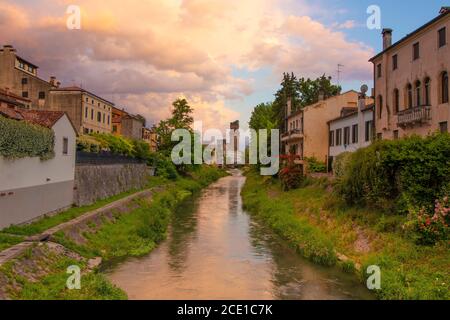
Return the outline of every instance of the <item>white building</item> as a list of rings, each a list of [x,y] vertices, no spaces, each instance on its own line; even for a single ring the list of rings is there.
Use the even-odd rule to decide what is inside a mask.
[[[76,146],[76,130],[68,117],[64,112],[16,110],[4,108],[0,108],[0,116],[20,121],[24,121],[52,129],[55,135],[55,143],[54,147],[55,157],[49,160],[43,161],[36,157],[10,160],[0,156],[0,229],[13,225],[25,223],[47,214],[57,212],[72,206],[73,202],[73,195],[75,168]]]
[[[339,155],[345,152],[353,152],[361,148],[367,147],[372,143],[374,135],[374,104],[366,105],[366,99],[360,97],[358,104],[358,108],[342,108],[340,117],[339,117],[328,122],[329,130],[329,150],[328,154],[329,160],[329,169],[331,172],[334,159]]]

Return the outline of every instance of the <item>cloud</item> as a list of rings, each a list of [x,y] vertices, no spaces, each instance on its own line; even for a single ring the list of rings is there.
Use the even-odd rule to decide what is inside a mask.
[[[241,106],[241,101],[253,93],[258,82],[264,80],[240,76],[232,70],[256,71],[269,68],[277,78],[282,71],[293,71],[302,76],[313,76],[325,73],[333,74],[339,62],[345,65],[345,76],[352,79],[369,79],[371,70],[367,61],[374,51],[361,43],[349,41],[342,31],[355,27],[355,22],[350,20],[329,27],[311,18],[309,14],[316,13],[321,9],[304,1],[278,0],[252,0],[240,1],[218,0],[129,0],[125,3],[121,0],[98,1],[78,0],[82,13],[82,30],[66,30],[66,8],[73,1],[63,0],[39,0],[31,2],[4,0],[0,4],[0,29],[2,40],[15,46],[22,55],[41,66],[40,71],[42,76],[56,75],[65,85],[82,84],[85,88],[107,97],[114,96],[116,102],[144,115],[152,121],[157,121],[167,115],[171,102],[181,95],[191,99],[196,106],[196,115],[210,123],[226,123],[239,117],[239,112],[246,112],[232,107],[235,99]],[[273,82],[274,89],[279,84]]]

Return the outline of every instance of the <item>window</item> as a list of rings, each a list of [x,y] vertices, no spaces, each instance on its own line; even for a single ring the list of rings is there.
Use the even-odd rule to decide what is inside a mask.
[[[441,83],[442,85],[442,103],[448,103],[449,101],[449,88],[448,73],[446,72],[445,71],[442,75]]]
[[[26,78],[22,78],[22,85],[24,85],[28,84],[28,79]]]
[[[382,140],[383,136],[382,133],[377,133],[377,140]]]
[[[23,91],[22,93],[22,97],[24,98],[28,98],[28,92],[27,91]]]
[[[89,98],[86,98],[86,103],[90,102],[89,101]]]
[[[373,134],[373,121],[366,121],[365,126],[365,141],[368,142],[372,140]]]
[[[430,96],[431,82],[430,78],[426,78],[425,81],[425,104],[426,106],[430,106],[431,105]]]
[[[394,89],[394,114],[397,114],[400,110],[400,96],[399,91],[398,89]]]
[[[330,147],[333,147],[334,146],[335,136],[335,131],[333,130],[334,131],[330,131],[329,134],[329,143]]]
[[[117,125],[113,125],[112,130],[115,134],[117,131]]]
[[[45,99],[45,95],[46,96],[44,91],[41,91],[40,93],[39,91],[38,98],[41,100]]]
[[[379,79],[382,75],[382,66],[383,65],[379,64],[377,66],[377,76]]]
[[[85,118],[88,118],[88,108],[86,105],[85,110]]]
[[[378,100],[378,118],[381,119],[382,117],[383,101],[383,97],[380,95],[377,100]]]
[[[417,81],[415,85],[416,97],[416,106],[421,106],[422,102],[421,97],[421,90],[422,90],[421,86],[421,82],[419,81]]]
[[[393,135],[394,140],[398,140],[399,138],[399,131],[398,130],[394,130]]]
[[[100,101],[98,104],[98,107],[100,107],[101,103],[100,105]]]
[[[448,122],[441,122],[440,124],[439,122],[440,132],[443,133],[447,133],[448,131]]]
[[[413,85],[409,84],[407,86],[407,106],[410,110],[413,106],[413,91],[412,86]]]
[[[352,126],[352,143],[354,144],[358,143],[359,139],[358,135],[359,133],[357,132],[359,132],[358,128],[358,124]]]
[[[91,109],[91,120],[94,120],[94,111],[95,110]]]
[[[97,112],[97,121],[100,122],[101,122],[101,112]]]
[[[108,115],[107,120],[108,126],[110,123],[110,115]]]
[[[106,116],[104,113],[103,115],[103,122],[104,124],[106,120]]]
[[[347,146],[350,144],[350,127],[345,127],[344,130],[344,145]]]
[[[65,137],[63,139],[63,155],[68,155],[68,139],[69,138]]]
[[[420,45],[419,43],[415,43],[413,46],[413,60],[416,60],[420,58]]]
[[[336,132],[336,146],[341,146],[342,144],[342,129],[337,129]]]
[[[393,70],[397,70],[398,68],[398,56],[397,54],[393,56],[392,59],[393,66]]]
[[[446,28],[444,27],[438,31],[438,42],[439,48],[440,48],[446,45]]]

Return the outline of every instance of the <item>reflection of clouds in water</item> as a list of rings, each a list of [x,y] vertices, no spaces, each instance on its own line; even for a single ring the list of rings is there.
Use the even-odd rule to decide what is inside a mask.
[[[203,191],[197,199],[183,203],[175,214],[166,240],[148,256],[140,259],[130,259],[108,275],[113,283],[124,289],[132,299],[215,299],[223,300],[234,299],[336,299],[363,298],[367,297],[361,290],[362,286],[333,269],[325,269],[311,264],[303,259],[283,241],[266,227],[245,213],[242,208],[240,193],[245,178],[234,175],[222,179]]]

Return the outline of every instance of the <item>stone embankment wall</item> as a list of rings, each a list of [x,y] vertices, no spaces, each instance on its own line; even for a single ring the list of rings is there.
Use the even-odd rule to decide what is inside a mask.
[[[151,173],[146,164],[116,164],[112,165],[77,165],[75,171],[74,205],[81,206],[89,205],[99,200],[103,199],[134,189],[140,189],[144,187]]]

